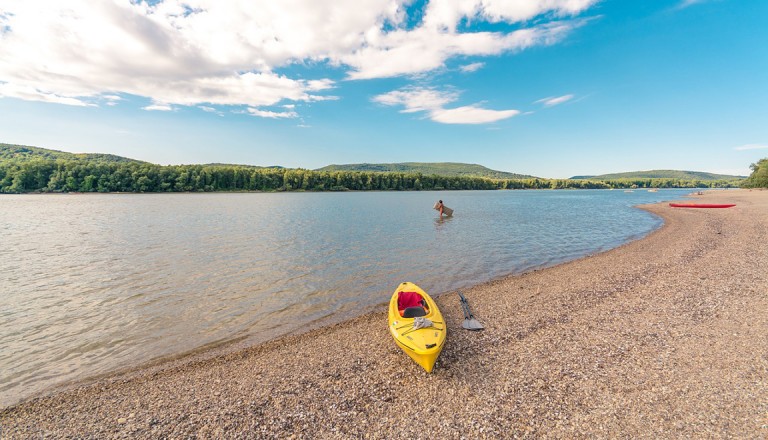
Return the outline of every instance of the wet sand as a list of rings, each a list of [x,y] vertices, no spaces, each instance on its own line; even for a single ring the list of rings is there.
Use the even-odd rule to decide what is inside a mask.
[[[450,293],[436,298],[448,324],[448,340],[433,373],[427,374],[396,347],[387,330],[385,304],[376,312],[336,325],[228,353],[189,358],[120,375],[18,404],[0,411],[0,438],[60,437],[95,438],[469,438],[768,438],[768,191],[707,191],[697,200],[738,204],[728,209],[670,208],[666,203],[644,207],[666,219],[665,226],[645,238],[610,251],[547,269],[482,284],[464,292],[485,331],[472,333],[461,328],[463,317],[457,295]]]

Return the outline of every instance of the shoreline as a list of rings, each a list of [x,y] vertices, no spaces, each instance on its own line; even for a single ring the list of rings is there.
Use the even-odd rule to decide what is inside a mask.
[[[195,355],[35,398],[0,410],[0,438],[19,438],[37,435],[152,438],[168,436],[289,438],[322,438],[430,436],[484,438],[523,436],[607,437],[702,436],[755,438],[768,436],[768,255],[764,245],[768,228],[768,191],[710,190],[700,197],[708,201],[736,200],[737,206],[726,210],[674,210],[665,203],[643,207],[664,219],[664,225],[644,237],[608,251],[542,269],[498,279],[464,290],[476,316],[487,328],[476,334],[461,329],[463,317],[454,294],[443,294],[435,298],[448,324],[448,340],[433,374],[427,375],[397,348],[386,330],[386,310],[372,312],[343,322],[221,354]],[[409,411],[414,402],[419,406],[417,424]]]
[[[584,190],[591,191],[625,191],[637,192],[656,190],[652,192],[671,190],[690,190],[692,195],[696,192],[711,191],[738,190],[743,189],[739,187],[679,187],[657,188],[650,187],[634,188],[617,187],[613,188],[509,188],[487,189],[395,189],[377,190],[379,189],[361,190],[352,189],[340,190],[316,190],[302,189],[280,190],[242,190],[220,191],[149,191],[145,192],[119,191],[100,192],[96,191],[33,191],[17,193],[0,193],[0,195],[18,196],[23,195],[141,195],[164,194],[262,194],[285,193],[308,193],[312,194],[327,193],[356,193],[403,192],[437,192],[484,191],[580,191]]]
[[[131,359],[124,357],[125,361],[117,363],[109,356],[92,356],[93,363],[83,357],[85,364],[77,369],[69,369],[63,364],[61,370],[56,371],[53,367],[58,364],[37,360],[41,368],[38,372],[26,370],[22,378],[9,378],[4,385],[6,392],[0,391],[0,408],[6,407],[17,404],[35,397],[40,397],[55,392],[90,383],[95,380],[124,373],[129,371],[184,358],[191,354],[194,355],[218,347],[229,347],[234,340],[244,336],[246,340],[241,344],[237,344],[240,348],[268,341],[291,333],[295,330],[302,332],[323,326],[337,323],[374,310],[378,307],[383,306],[384,295],[389,296],[386,291],[392,286],[388,287],[393,281],[391,277],[369,272],[373,276],[379,278],[376,284],[384,289],[377,292],[370,291],[358,298],[352,298],[358,295],[351,290],[349,297],[336,305],[344,304],[348,301],[365,303],[352,307],[348,307],[332,311],[322,307],[318,307],[320,311],[312,321],[304,323],[302,316],[296,316],[288,320],[293,322],[292,327],[278,322],[264,321],[259,317],[250,313],[240,314],[250,320],[245,325],[235,328],[239,330],[236,334],[229,332],[219,332],[220,338],[209,338],[204,341],[199,340],[195,343],[195,338],[189,338],[188,331],[179,332],[174,335],[180,339],[181,344],[161,346],[163,340],[158,344],[157,351],[146,356],[141,347],[136,347],[129,344],[119,346],[129,350],[138,351],[139,359]],[[426,268],[422,268],[421,273],[408,270],[410,266],[399,264],[403,266],[389,274],[400,273],[409,273],[416,276],[418,282],[419,277],[430,286],[432,280],[438,281],[430,291],[433,295],[470,287],[474,285],[508,276],[517,275],[534,270],[538,270],[588,255],[602,252],[621,245],[629,241],[636,240],[662,225],[663,221],[658,217],[628,205],[640,203],[637,199],[646,199],[645,203],[649,203],[648,198],[662,198],[683,197],[684,193],[690,191],[670,190],[662,195],[643,194],[628,196],[617,193],[612,194],[608,192],[597,190],[586,190],[586,198],[598,197],[599,198],[606,197],[610,199],[612,195],[617,200],[624,197],[631,197],[632,202],[626,202],[627,215],[638,218],[638,223],[628,223],[626,227],[620,227],[623,231],[622,235],[603,240],[596,240],[588,234],[574,237],[578,242],[589,243],[581,246],[565,246],[569,249],[576,249],[576,251],[561,253],[544,249],[540,253],[532,250],[524,250],[517,252],[507,252],[506,258],[509,262],[505,264],[498,261],[491,260],[482,266],[477,266],[475,270],[471,270],[464,276],[458,276],[452,272],[452,260],[463,252],[459,250],[449,258],[442,259],[439,270],[435,271],[432,263],[427,260]],[[550,195],[554,197],[556,193],[560,193],[560,197],[569,197],[573,196],[577,199],[584,198],[573,192],[567,190],[563,191],[549,191]],[[142,332],[135,328],[126,328],[130,336],[141,335],[152,337],[152,333]],[[565,234],[571,226],[568,218],[571,214],[562,215],[564,221],[560,233]],[[505,195],[514,196],[514,193],[490,193],[485,191],[483,197],[494,196],[492,197],[507,199]],[[230,198],[221,199],[217,198],[225,193],[219,193],[204,196],[212,199],[205,204],[222,200],[235,200]],[[453,219],[445,219],[435,218],[434,222],[436,231],[443,227],[443,222],[448,223]],[[175,200],[186,200],[188,205],[190,200],[198,198],[194,196],[189,200],[187,195],[175,195],[167,195]],[[542,197],[549,197],[546,191],[534,191],[538,194],[529,192],[529,196],[537,198]],[[479,258],[488,257],[480,253],[485,246],[474,246],[474,255]],[[541,245],[535,246],[537,240],[525,240],[529,244],[520,248],[540,248]],[[255,326],[260,329],[271,327],[265,331],[254,331],[252,327],[247,335],[241,330],[245,328]],[[456,196],[475,198],[470,192],[460,191]],[[346,268],[355,268],[356,261],[347,260]],[[291,271],[290,264],[281,264],[288,275]],[[115,322],[104,327],[101,331],[105,331],[110,328],[115,329]],[[228,325],[224,322],[217,322],[216,325],[223,329]],[[47,351],[43,351],[41,359],[50,358]],[[430,199],[424,195],[410,194],[421,199]],[[607,228],[623,222],[606,223]],[[611,213],[612,209],[604,209],[596,208],[606,213]],[[264,289],[259,289],[254,296],[259,297]],[[589,224],[591,217],[583,219],[584,224]],[[508,237],[520,236],[520,232],[513,234],[507,234]],[[551,236],[556,236],[558,231],[549,227],[553,232]],[[336,287],[334,283],[316,283]],[[43,345],[49,346],[49,340],[42,340]],[[444,245],[450,246],[452,240],[444,241]],[[62,346],[51,347],[52,350],[59,350]],[[440,280],[434,280],[437,275],[442,273]],[[373,283],[367,280],[357,280],[366,282],[369,286]],[[150,288],[143,292],[151,296]],[[86,197],[78,199],[82,202],[91,197]],[[308,293],[300,290],[296,292],[303,295]],[[22,367],[24,363],[15,362],[17,366]],[[102,196],[95,193],[91,196],[99,198]],[[314,200],[314,196],[307,195],[308,199]],[[322,201],[315,201],[316,204],[324,205]],[[440,261],[441,257],[435,256],[435,261]],[[367,196],[355,200],[367,200]],[[376,246],[376,243],[368,242],[368,245]],[[202,328],[208,332],[211,326]],[[146,196],[147,200],[155,198],[151,196]],[[29,197],[28,200],[38,199],[36,197]],[[121,202],[117,202],[117,206],[123,206]],[[194,275],[195,271],[185,271]],[[148,316],[156,316],[150,311]],[[145,195],[136,195],[143,199]],[[401,193],[392,195],[400,197]],[[60,197],[52,197],[51,199],[60,199]],[[469,239],[471,235],[460,240]],[[248,267],[243,267],[244,270],[249,271]],[[498,221],[502,223],[510,219]],[[169,325],[173,326],[173,318]],[[474,213],[472,217],[479,218]],[[426,218],[432,221],[432,216]],[[596,231],[599,237],[601,231]],[[109,199],[112,195],[105,195]],[[316,295],[310,291],[309,295]],[[206,233],[204,230],[197,233]],[[193,267],[184,265],[185,268]],[[216,285],[215,280],[211,285]],[[385,193],[379,193],[382,197]],[[49,232],[55,234],[55,230]],[[567,235],[573,236],[573,232]],[[17,264],[16,267],[24,267]],[[377,301],[380,304],[372,304]],[[12,331],[11,334],[19,334]],[[433,201],[429,200],[430,206]],[[106,203],[116,203],[107,201]],[[94,205],[94,209],[99,208]],[[424,213],[419,213],[420,217]],[[332,300],[332,304],[337,300]],[[7,324],[12,324],[12,320]],[[23,346],[18,345],[23,350]],[[56,376],[61,371],[60,376]],[[164,314],[160,317],[169,315]],[[174,235],[175,239],[179,237]],[[281,196],[279,200],[283,200]],[[164,238],[165,234],[160,239]]]
[[[256,337],[248,335],[214,341],[185,351],[162,355],[158,357],[97,373],[93,373],[65,381],[52,384],[46,387],[19,397],[17,393],[13,398],[0,396],[0,410],[21,404],[27,401],[84,386],[106,379],[130,377],[135,373],[206,359],[263,344],[286,337],[306,334],[320,328],[342,323],[351,319],[387,308],[389,295],[386,299],[377,304],[366,305],[355,314],[343,316],[327,315],[307,323],[299,328],[267,337]],[[510,277],[517,277],[527,273],[543,270],[569,262],[606,252],[634,241],[642,239],[664,225],[663,218],[654,216],[660,220],[655,228],[628,236],[622,241],[604,245],[580,256],[574,257],[555,258],[545,262],[483,280],[459,289],[464,289]],[[106,195],[126,194],[130,195],[163,194],[182,194],[180,193],[81,193],[33,193],[37,195]],[[431,295],[435,297],[455,292],[456,288]],[[694,193],[679,194],[680,197],[691,197]],[[185,194],[207,194],[200,192],[188,192]],[[209,194],[227,194],[227,192],[213,192]],[[636,205],[633,209],[644,211]]]

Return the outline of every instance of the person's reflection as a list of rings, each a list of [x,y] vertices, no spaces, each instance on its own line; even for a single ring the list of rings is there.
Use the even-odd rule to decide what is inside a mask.
[[[446,224],[453,220],[455,218],[453,217],[439,217],[434,220],[436,229],[440,229],[446,226]]]

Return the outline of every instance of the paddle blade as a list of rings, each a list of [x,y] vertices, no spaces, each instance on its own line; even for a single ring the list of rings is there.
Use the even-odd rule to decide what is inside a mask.
[[[462,328],[473,331],[482,330],[484,329],[484,327],[480,322],[473,318],[469,318],[471,319],[465,319],[462,324]]]
[[[473,318],[469,319],[467,319],[463,321],[462,327],[468,330],[476,331],[478,330],[482,330],[485,328],[484,327],[480,322]]]

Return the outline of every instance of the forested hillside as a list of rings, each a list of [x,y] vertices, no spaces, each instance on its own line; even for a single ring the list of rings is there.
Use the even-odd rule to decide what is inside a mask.
[[[456,190],[618,188],[725,187],[732,186],[729,182],[667,179],[578,180],[529,178],[511,179],[494,179],[486,177],[450,176],[414,172],[372,171],[315,171],[303,169],[270,168],[242,165],[183,165],[163,166],[105,154],[72,154],[38,148],[0,144],[0,193],[56,192],[189,192],[212,191],[289,191]]]
[[[707,181],[714,180],[737,180],[744,179],[746,176],[739,176],[716,174],[704,172],[692,171],[668,170],[650,170],[648,171],[640,171],[608,174],[592,176],[575,176],[570,179],[612,180],[623,179],[667,179]]]
[[[475,190],[541,188],[608,188],[607,184],[600,182],[535,179],[515,180],[499,180],[471,177],[426,176],[416,173],[355,172],[347,171],[325,172],[297,169],[273,168],[258,168],[243,166],[182,165],[174,166],[163,166],[145,163],[93,161],[41,160],[0,162],[0,192],[9,193],[44,192],[164,192],[205,191],[296,191],[395,190]]]
[[[316,171],[347,171],[378,172],[419,173],[425,175],[431,175],[467,177],[482,177],[494,179],[524,179],[537,178],[532,176],[493,170],[477,164],[455,163],[448,162],[442,163],[433,163],[407,162],[406,163],[356,164],[330,165],[319,169]]]
[[[71,153],[30,146],[15,145],[0,143],[0,161],[5,160],[12,160],[23,161],[39,159],[48,160],[85,160],[115,162],[130,162],[143,163],[143,162],[111,154],[87,153]]]

